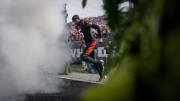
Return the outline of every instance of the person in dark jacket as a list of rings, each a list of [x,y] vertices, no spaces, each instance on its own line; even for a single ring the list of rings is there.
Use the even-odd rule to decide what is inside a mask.
[[[100,76],[99,82],[100,81],[103,79],[103,72],[104,66],[102,62],[95,59],[95,58],[96,57],[91,55],[95,55],[94,52],[95,48],[97,43],[96,44],[96,39],[92,33],[91,32],[91,28],[96,29],[98,33],[97,35],[98,39],[98,42],[101,43],[103,42],[102,37],[101,31],[99,26],[95,24],[90,23],[87,18],[81,20],[79,16],[78,15],[74,15],[72,18],[73,23],[76,25],[76,29],[79,30],[81,30],[82,34],[83,33],[86,46],[85,50],[84,51],[81,56],[81,58],[84,62],[85,61],[89,63],[92,63],[97,70]]]

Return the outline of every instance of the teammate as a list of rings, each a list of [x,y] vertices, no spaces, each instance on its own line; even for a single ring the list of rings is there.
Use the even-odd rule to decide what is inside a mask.
[[[73,23],[76,25],[76,29],[79,30],[81,30],[82,34],[83,33],[86,46],[85,50],[84,51],[81,56],[82,61],[85,61],[89,63],[92,63],[97,70],[99,75],[100,75],[99,81],[101,81],[103,78],[103,71],[104,67],[102,62],[95,59],[95,57],[94,50],[96,46],[96,40],[94,35],[92,35],[91,30],[91,28],[93,28],[97,30],[98,34],[97,35],[99,44],[100,43],[102,43],[103,42],[100,28],[98,25],[90,23],[86,17],[86,19],[82,19],[82,21],[78,15],[74,15],[72,18]]]

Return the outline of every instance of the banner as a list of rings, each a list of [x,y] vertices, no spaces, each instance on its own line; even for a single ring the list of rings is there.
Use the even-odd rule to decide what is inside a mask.
[[[70,49],[72,58],[72,63],[76,64],[80,64],[81,62],[81,61],[80,57],[83,51],[83,50],[81,47],[80,49],[81,41],[73,41],[70,43],[71,51]],[[107,43],[105,39],[104,42],[101,44],[97,44],[96,47],[95,52],[96,50],[96,59],[99,59],[97,60],[101,59],[105,61],[106,61],[107,53],[106,47],[106,43]]]

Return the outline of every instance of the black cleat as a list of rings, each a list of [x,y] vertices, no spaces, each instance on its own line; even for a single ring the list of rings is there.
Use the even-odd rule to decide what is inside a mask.
[[[103,80],[103,76],[100,76],[99,80],[97,81],[100,82]]]

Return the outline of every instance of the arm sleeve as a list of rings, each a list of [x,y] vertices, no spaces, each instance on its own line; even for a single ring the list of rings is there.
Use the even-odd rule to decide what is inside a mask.
[[[92,24],[91,27],[97,30],[98,34],[98,36],[97,34],[98,38],[102,38],[101,30],[99,26],[95,24]]]

